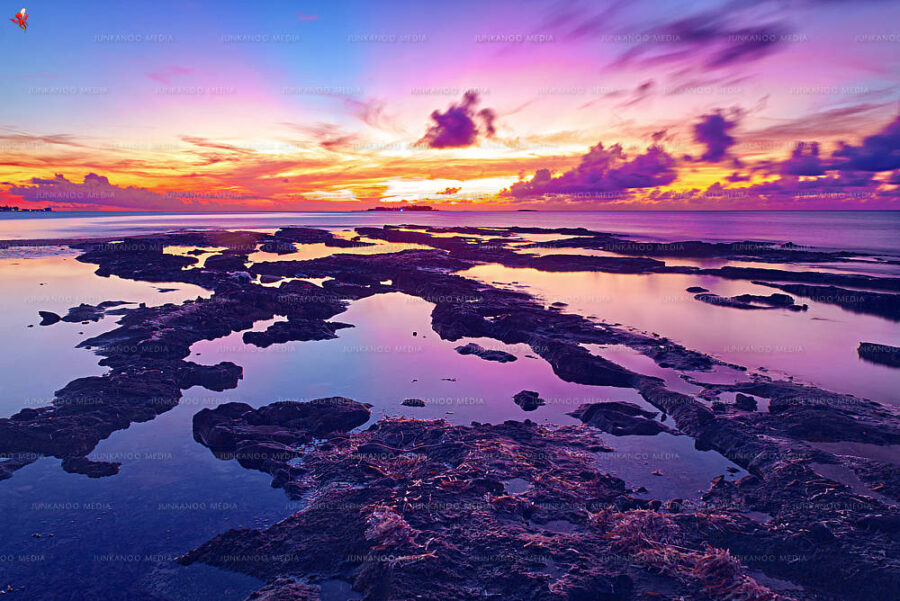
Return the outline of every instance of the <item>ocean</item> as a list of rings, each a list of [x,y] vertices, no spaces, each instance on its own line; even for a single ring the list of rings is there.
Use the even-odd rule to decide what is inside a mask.
[[[120,236],[180,229],[236,228],[253,229],[272,229],[288,225],[334,228],[396,224],[495,226],[582,227],[599,231],[623,234],[650,241],[667,241],[680,240],[792,242],[799,245],[828,249],[834,248],[892,255],[900,255],[900,211],[788,211],[642,212],[608,211],[575,212],[551,211],[481,212],[472,211],[392,212],[349,211],[341,212],[171,213],[56,212],[52,213],[0,213],[0,240]]]

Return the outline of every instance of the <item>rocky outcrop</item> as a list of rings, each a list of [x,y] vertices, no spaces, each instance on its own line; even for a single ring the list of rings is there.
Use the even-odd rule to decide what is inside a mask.
[[[794,299],[788,295],[780,294],[773,294],[768,296],[747,294],[740,295],[732,297],[723,297],[713,293],[696,294],[694,298],[702,302],[709,304],[747,310],[753,310],[783,308],[795,311],[804,311],[808,309],[807,305],[800,305],[794,304]]]
[[[41,320],[39,325],[44,326],[52,325],[60,321],[61,321],[61,316],[53,312],[47,311],[39,311],[38,313]]]
[[[533,411],[546,403],[540,397],[538,392],[527,390],[522,390],[514,396],[514,402],[525,411]]]
[[[352,325],[338,322],[325,322],[313,319],[291,319],[287,321],[276,322],[262,332],[245,332],[242,337],[244,343],[249,344],[263,348],[267,348],[273,344],[279,344],[291,341],[308,341],[332,339],[337,337],[335,332],[339,329],[353,327]]]
[[[883,344],[865,342],[861,342],[857,350],[859,357],[870,362],[891,367],[900,367],[900,347],[891,346]]]
[[[580,405],[578,409],[568,414],[579,419],[586,424],[596,427],[615,436],[634,435],[655,435],[661,432],[666,432],[670,431],[667,427],[654,419],[659,413],[642,410],[639,406],[632,403],[615,401]]]
[[[306,447],[291,459],[274,458],[256,467],[273,475],[273,484],[282,487],[293,498],[309,497],[305,508],[266,530],[232,529],[179,558],[182,564],[204,563],[246,573],[271,582],[257,595],[292,594],[297,582],[340,580],[364,598],[441,600],[483,597],[561,601],[586,598],[628,600],[652,591],[654,598],[673,600],[683,594],[700,598],[705,583],[686,574],[655,574],[652,567],[639,561],[646,549],[624,545],[618,534],[636,520],[662,520],[667,537],[678,536],[679,543],[699,528],[700,520],[656,517],[645,510],[648,502],[631,497],[622,481],[599,472],[589,454],[606,450],[584,427],[545,428],[526,421],[491,425],[452,426],[443,421],[385,419],[361,433],[332,438],[315,448]],[[527,479],[533,484],[524,492],[507,494],[504,482],[513,478]],[[732,560],[736,572],[717,577],[724,583],[751,581]],[[690,566],[707,552],[696,546],[697,557],[683,559]],[[704,527],[721,527],[716,518],[707,518]],[[540,543],[540,555],[528,548]],[[253,444],[264,443],[252,433]]]
[[[832,286],[821,286],[801,284],[779,284],[760,282],[760,284],[780,289],[787,292],[822,303],[835,305],[852,312],[879,316],[895,321],[900,321],[900,294],[892,294],[859,290],[854,290]]]
[[[295,448],[309,442],[314,438],[320,439],[346,432],[367,422],[370,417],[369,405],[338,397],[330,397],[304,403],[289,401],[274,403],[256,410],[244,403],[226,403],[214,409],[204,409],[195,415],[193,421],[194,438],[221,457],[235,458],[245,467],[267,471],[270,463],[284,462],[301,455]]]
[[[503,363],[511,362],[517,360],[516,356],[504,351],[486,349],[475,343],[469,343],[465,345],[458,346],[454,349],[461,355],[475,355],[485,360]]]

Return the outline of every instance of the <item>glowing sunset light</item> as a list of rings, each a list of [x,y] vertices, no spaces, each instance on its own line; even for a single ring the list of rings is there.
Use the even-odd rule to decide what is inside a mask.
[[[422,10],[421,4],[402,2],[380,7],[358,2],[301,11],[274,3],[252,11],[203,3],[117,6],[78,28],[69,27],[79,8],[61,2],[45,4],[39,29],[0,39],[6,66],[0,77],[5,119],[0,124],[0,189],[5,204],[103,210],[292,209],[366,209],[381,203],[420,202],[451,208],[655,209],[895,208],[900,177],[897,73],[900,61],[888,27],[900,17],[900,5],[874,2],[857,3],[849,19],[840,2],[773,4],[766,10],[717,2],[696,3],[687,8],[646,0],[632,3],[562,6],[548,2],[522,7],[503,0],[482,11],[476,3]],[[466,8],[483,13],[475,25]],[[458,194],[437,194],[461,186]]]

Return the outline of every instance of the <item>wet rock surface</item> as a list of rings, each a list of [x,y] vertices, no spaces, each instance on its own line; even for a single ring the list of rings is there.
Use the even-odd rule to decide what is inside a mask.
[[[724,297],[711,293],[695,294],[695,299],[709,304],[746,310],[773,309],[780,308],[796,311],[806,311],[809,306],[795,304],[793,298],[787,295],[776,293],[768,296],[760,295],[744,294],[732,297]]]
[[[338,329],[352,327],[353,325],[336,322],[325,322],[313,319],[293,319],[283,322],[277,322],[269,327],[263,332],[247,332],[243,334],[242,338],[245,343],[264,348],[276,344],[284,343],[290,341],[307,341],[332,339],[337,337],[335,333]]]
[[[251,467],[266,472],[290,497],[308,499],[305,508],[268,529],[232,529],[188,553],[178,561],[187,564],[202,562],[269,580],[266,595],[301,580],[313,584],[340,579],[368,599],[469,599],[474,597],[516,599],[646,598],[749,599],[865,599],[899,589],[898,555],[900,519],[896,507],[853,493],[848,487],[815,473],[812,453],[784,447],[774,453],[768,442],[758,441],[767,464],[735,482],[716,477],[700,505],[687,510],[680,502],[663,503],[633,498],[624,482],[599,471],[591,455],[609,450],[584,427],[547,428],[527,421],[452,427],[443,420],[382,419],[361,433],[328,437],[314,446],[286,447],[284,440],[306,440],[307,426],[268,422],[279,434],[267,442],[253,429],[234,445],[279,444]],[[773,577],[804,585],[777,595],[748,575],[742,564]],[[684,425],[698,409],[675,397],[655,401],[681,408],[672,414]],[[518,477],[532,484],[511,494],[503,483]],[[766,514],[773,518],[765,523],[745,517],[744,513]],[[639,407],[618,407],[616,412],[644,416]]]
[[[454,348],[460,355],[475,355],[485,360],[503,363],[511,362],[517,360],[516,356],[504,351],[486,349],[475,343],[471,343]]]
[[[244,467],[265,470],[266,466],[271,462],[285,461],[301,455],[294,449],[316,438],[322,438],[346,432],[367,422],[370,417],[369,405],[338,397],[330,397],[304,403],[289,401],[278,402],[255,410],[244,403],[225,403],[214,409],[203,409],[193,417],[193,430],[195,440],[209,448],[221,458],[236,458]]]
[[[299,580],[312,586],[335,580],[346,582],[358,594],[371,599],[638,599],[649,593],[659,599],[706,598],[711,588],[722,587],[728,594],[753,587],[757,594],[746,599],[775,599],[769,592],[749,577],[725,550],[692,545],[704,530],[724,527],[721,518],[660,514],[646,509],[648,502],[631,497],[623,481],[599,472],[591,456],[606,449],[585,427],[546,428],[527,421],[453,426],[443,421],[396,419],[380,420],[361,433],[329,438],[319,445],[298,450],[295,462],[274,456],[256,468],[273,475],[273,483],[292,497],[309,499],[302,510],[265,530],[241,529],[228,531],[178,559],[187,565],[199,562],[242,572],[270,581],[258,594],[289,593]],[[666,547],[677,545],[682,557],[665,571],[655,565]],[[526,477],[533,483],[523,493],[507,494],[503,480]],[[693,569],[713,559],[729,569],[697,577]],[[730,528],[750,528],[749,521]]]
[[[900,367],[900,347],[896,347],[888,345],[865,342],[861,342],[857,350],[859,357],[871,362],[892,367]]]
[[[638,405],[626,402],[604,402],[583,405],[569,414],[579,419],[586,424],[596,427],[615,436],[634,435],[651,436],[663,432],[667,432],[671,430],[654,419],[659,413],[642,410]]]
[[[540,397],[538,392],[527,390],[523,390],[516,394],[513,399],[515,403],[525,411],[533,411],[546,403]]]
[[[820,286],[800,284],[777,284],[760,282],[761,284],[777,288],[790,293],[818,302],[835,305],[852,312],[875,315],[895,321],[900,321],[900,294],[891,294],[859,290],[853,290],[832,286]]]
[[[61,321],[61,316],[56,313],[48,311],[39,311],[39,316],[41,319],[40,325],[45,326],[52,325]]]

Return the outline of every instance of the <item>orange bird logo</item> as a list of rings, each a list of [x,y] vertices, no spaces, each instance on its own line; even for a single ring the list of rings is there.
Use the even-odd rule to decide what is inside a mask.
[[[27,24],[28,16],[26,13],[26,9],[22,8],[15,16],[16,17],[9,19],[24,31],[27,31],[28,23]]]

